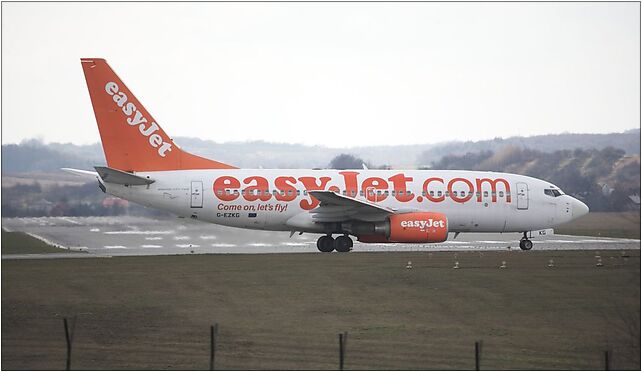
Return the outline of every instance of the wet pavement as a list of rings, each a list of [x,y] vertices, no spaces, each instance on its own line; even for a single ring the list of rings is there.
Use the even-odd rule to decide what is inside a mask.
[[[46,242],[79,252],[73,256],[107,256],[225,253],[279,253],[318,252],[316,246],[317,234],[296,234],[290,238],[290,233],[249,230],[226,227],[185,219],[157,219],[128,216],[106,217],[48,217],[26,218],[2,218],[2,227],[10,231],[23,231]],[[447,242],[436,244],[364,244],[355,241],[354,251],[436,251],[519,250],[518,243],[521,233],[463,233],[453,240],[454,234],[450,234]],[[571,250],[640,249],[640,240],[562,235],[549,235],[533,238],[534,250]],[[2,258],[18,258],[25,255],[3,255]],[[68,253],[46,258],[70,257]]]

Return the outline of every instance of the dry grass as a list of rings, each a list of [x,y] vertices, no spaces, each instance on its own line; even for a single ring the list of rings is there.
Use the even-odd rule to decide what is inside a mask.
[[[595,267],[595,252],[582,251],[463,253],[389,253],[214,255],[25,261],[2,261],[2,369],[64,369],[65,347],[62,317],[77,315],[72,369],[204,369],[208,367],[209,324],[220,323],[217,363],[218,369],[338,369],[338,332],[348,331],[346,369],[474,369],[474,341],[483,340],[481,369],[602,369],[602,350],[612,350],[612,369],[640,369],[640,250],[626,252],[602,251],[603,267]],[[498,269],[502,260],[507,262],[507,269]],[[550,258],[554,260],[555,268],[546,267]],[[410,259],[414,269],[404,269]],[[461,269],[451,269],[458,259]]]
[[[588,236],[596,236],[625,238],[640,239],[640,211],[618,212],[592,212],[583,217],[569,223],[555,228],[555,233],[562,234]]]
[[[8,232],[3,229],[1,233],[1,254],[29,254],[52,253],[69,253],[70,251],[66,249],[57,248],[46,243],[23,232]]]

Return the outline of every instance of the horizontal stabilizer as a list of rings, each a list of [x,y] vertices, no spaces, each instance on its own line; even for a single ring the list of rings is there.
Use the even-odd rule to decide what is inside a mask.
[[[90,177],[97,177],[98,173],[94,171],[81,170],[77,169],[69,168],[62,168],[60,169],[66,172],[81,176]]]
[[[139,176],[112,168],[101,166],[96,166],[94,167],[103,181],[107,183],[111,183],[125,185],[148,185],[155,182],[153,179]]]

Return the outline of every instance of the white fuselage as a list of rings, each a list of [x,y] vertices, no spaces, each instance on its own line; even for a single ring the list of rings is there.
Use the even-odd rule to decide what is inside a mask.
[[[449,232],[521,232],[549,228],[569,221],[589,210],[582,203],[570,196],[545,194],[545,189],[560,189],[548,182],[526,176],[492,172],[437,170],[350,170],[258,169],[221,169],[217,170],[190,170],[151,172],[137,172],[135,175],[152,178],[155,182],[147,186],[127,186],[110,183],[105,184],[107,193],[150,207],[166,210],[179,215],[217,224],[242,228],[285,231],[324,232],[324,227],[310,218],[310,211],[318,206],[318,201],[308,194],[307,190],[332,190],[339,194],[387,207],[400,213],[404,211],[426,211],[443,213],[448,218]]]

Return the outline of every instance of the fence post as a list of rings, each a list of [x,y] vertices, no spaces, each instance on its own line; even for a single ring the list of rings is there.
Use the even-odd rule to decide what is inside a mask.
[[[478,371],[480,370],[480,355],[481,343],[480,341],[476,341],[475,344],[475,370]]]
[[[216,324],[210,327],[210,370],[215,370],[215,352],[216,336],[218,332],[218,323],[216,323]]]
[[[347,332],[344,332],[339,334],[339,370],[343,370],[344,368],[344,364],[345,352],[347,341]]]
[[[71,370],[71,356],[73,336],[75,327],[75,322],[76,318],[74,317],[73,325],[71,330],[70,331],[69,326],[67,318],[63,318],[63,322],[65,330],[65,335],[67,348],[66,369],[67,370]]]
[[[604,352],[604,358],[605,366],[605,370],[608,371],[610,370],[609,359],[609,351],[607,350],[605,351]]]

